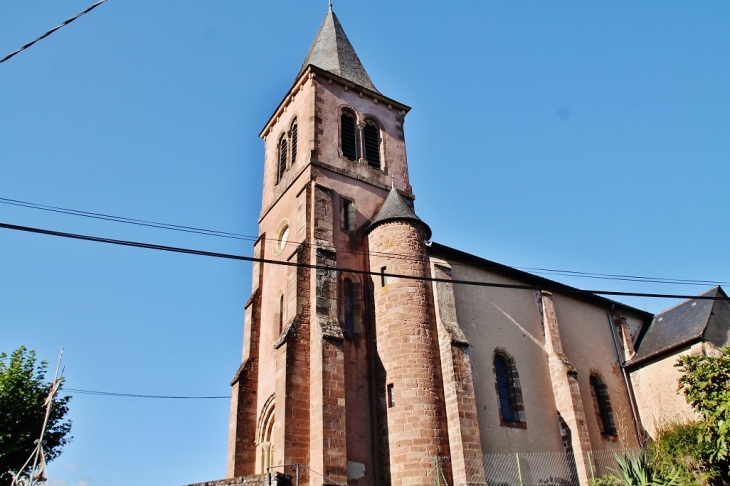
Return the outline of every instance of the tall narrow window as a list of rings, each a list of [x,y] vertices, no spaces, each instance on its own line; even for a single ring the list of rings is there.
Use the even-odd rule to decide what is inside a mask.
[[[343,282],[344,312],[344,331],[350,333],[354,331],[355,315],[354,303],[355,299],[353,281],[346,277]]]
[[[372,121],[368,119],[363,130],[364,140],[365,159],[366,159],[369,166],[380,171],[381,168],[380,149],[380,135],[378,126]]]
[[[589,377],[592,392],[594,399],[594,404],[601,434],[609,436],[614,436],[617,434],[615,426],[607,387],[602,378],[598,374],[594,373]]]
[[[341,147],[343,156],[349,160],[353,161],[357,160],[358,151],[357,147],[358,147],[356,123],[354,115],[348,111],[343,111],[341,117]]]
[[[511,360],[503,354],[499,353],[495,355],[493,364],[496,376],[496,386],[499,398],[500,412],[503,422],[516,423],[520,421],[518,406],[518,399],[516,392]]]
[[[395,407],[395,400],[394,385],[392,384],[388,384],[387,387],[387,396],[388,408],[392,408]]]
[[[362,330],[361,325],[361,303],[362,299],[361,284],[357,276],[352,274],[346,274],[341,281],[340,290],[340,299],[341,305],[339,309],[339,315],[340,323],[347,339],[359,337]]]
[[[343,198],[341,198],[340,217],[341,225],[341,229],[346,231],[353,232],[356,230],[356,217],[355,206],[353,202]]]
[[[284,319],[285,319],[284,304],[284,293],[280,289],[274,302],[274,334],[275,334],[274,338],[275,340],[280,336],[283,331]]]
[[[291,148],[291,161],[290,166],[293,166],[296,160],[297,152],[297,144],[298,126],[296,118],[292,123],[290,132]]]
[[[279,153],[278,176],[278,180],[282,180],[281,179],[287,167],[287,157],[288,145],[286,135],[282,135],[280,139],[279,146]]]

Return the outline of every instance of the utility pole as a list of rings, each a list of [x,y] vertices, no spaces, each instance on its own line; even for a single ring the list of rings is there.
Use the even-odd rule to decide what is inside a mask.
[[[49,394],[45,402],[46,410],[44,420],[41,431],[40,437],[36,442],[36,446],[33,452],[21,469],[13,478],[11,486],[48,486],[49,482],[46,472],[46,466],[45,453],[43,449],[44,440],[43,439],[56,394],[61,382],[61,377],[59,377],[59,371],[63,353],[63,348],[61,348],[53,382],[50,388]],[[33,466],[27,471],[29,463]]]

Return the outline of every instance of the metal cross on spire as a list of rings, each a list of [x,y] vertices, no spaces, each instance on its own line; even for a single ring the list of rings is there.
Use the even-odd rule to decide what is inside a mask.
[[[328,7],[330,11],[333,10],[332,1],[333,0],[329,0],[328,3]]]
[[[391,189],[394,189],[395,187],[394,181],[395,177],[394,179],[394,174],[392,174],[390,175],[391,179]]]

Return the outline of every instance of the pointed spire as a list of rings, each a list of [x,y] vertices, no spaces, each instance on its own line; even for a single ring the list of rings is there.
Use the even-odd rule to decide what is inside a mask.
[[[360,60],[346,35],[342,26],[334,13],[330,2],[329,9],[299,72],[297,78],[301,75],[310,64],[325,70],[372,91],[377,92]]]
[[[377,226],[388,221],[407,220],[417,222],[425,227],[427,234],[427,239],[430,239],[432,234],[430,227],[417,216],[395,187],[393,183],[390,191],[384,203],[368,228],[367,232],[371,231]]]

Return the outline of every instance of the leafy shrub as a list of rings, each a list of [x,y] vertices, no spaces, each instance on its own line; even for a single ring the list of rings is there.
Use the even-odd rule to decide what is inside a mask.
[[[589,481],[589,486],[621,486],[621,481],[616,477],[612,475],[607,475],[595,478]]]
[[[648,460],[646,454],[642,452],[640,455],[630,455],[616,456],[619,467],[615,472],[620,484],[627,486],[663,486],[678,485],[678,473],[674,472],[670,475],[663,474],[655,468]]]
[[[699,440],[704,430],[704,424],[700,421],[675,418],[673,419],[666,419],[657,424],[657,439],[648,445],[648,455],[653,466],[661,473],[667,475],[676,472],[681,484],[702,486],[715,484],[712,480],[721,476],[721,472],[716,465],[709,465],[708,458],[711,454],[709,444]]]

